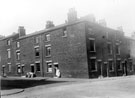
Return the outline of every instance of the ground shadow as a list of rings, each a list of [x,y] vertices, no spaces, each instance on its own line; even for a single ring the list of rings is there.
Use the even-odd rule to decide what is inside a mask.
[[[15,89],[19,88],[17,89],[22,89],[36,86],[40,85],[44,85],[56,83],[69,82],[67,81],[59,81],[44,79],[37,80],[35,79],[16,79],[18,80],[14,79],[1,79],[1,89],[4,90]]]

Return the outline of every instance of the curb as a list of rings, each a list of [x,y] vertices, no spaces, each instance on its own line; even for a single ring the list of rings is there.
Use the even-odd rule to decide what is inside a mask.
[[[22,90],[10,92],[8,93],[2,94],[3,91],[1,89],[1,96],[7,96],[20,93],[25,91],[23,90],[25,89],[20,89]],[[8,90],[4,91],[5,92]],[[11,89],[10,91],[12,91]]]

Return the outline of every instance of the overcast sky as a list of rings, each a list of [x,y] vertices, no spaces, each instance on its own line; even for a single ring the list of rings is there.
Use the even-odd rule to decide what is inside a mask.
[[[116,29],[119,26],[123,26],[123,29],[126,34],[126,35],[130,36],[133,31],[135,31],[135,0],[0,0],[0,35],[7,35],[5,36],[12,34],[13,32],[17,32],[18,26],[24,26],[27,34],[44,29],[47,20],[52,20],[56,26],[57,25],[64,23],[67,18],[67,13],[69,9],[70,8],[74,7],[77,11],[78,13],[78,17],[84,16],[91,13],[95,15],[97,21],[100,19],[105,19],[108,27]]]

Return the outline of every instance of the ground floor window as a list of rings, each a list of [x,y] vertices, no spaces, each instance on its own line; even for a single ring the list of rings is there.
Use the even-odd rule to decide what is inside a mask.
[[[40,62],[38,63],[36,63],[36,71],[40,71]]]
[[[119,60],[116,61],[117,68],[118,70],[122,69],[121,66],[121,61]]]
[[[24,65],[23,63],[21,67],[22,67],[21,70],[23,74],[24,72]]]
[[[91,58],[90,61],[91,70],[94,71],[98,70],[97,69],[96,63],[96,59],[95,58]]]
[[[11,64],[8,64],[8,72],[11,72]]]
[[[114,68],[113,61],[109,61],[109,71],[114,71]]]
[[[133,67],[132,69],[133,65],[132,67],[132,62],[130,60],[129,65],[129,70],[132,71]]]
[[[47,67],[47,72],[52,73],[52,63],[53,62],[49,61],[47,63],[46,61]]]
[[[21,73],[21,67],[19,63],[17,66],[17,73]]]

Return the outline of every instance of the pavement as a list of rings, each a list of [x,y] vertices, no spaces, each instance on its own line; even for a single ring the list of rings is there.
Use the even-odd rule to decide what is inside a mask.
[[[25,79],[27,83],[29,81],[33,81],[36,82],[34,80],[40,81],[41,83],[41,81],[41,80],[45,80],[46,81],[42,81],[43,82],[49,82],[48,85],[49,83],[50,85],[50,81],[53,83],[51,84],[56,85],[57,82],[60,82],[59,86],[60,84],[61,86],[61,82],[65,82],[69,84],[72,82],[85,82],[83,81],[88,82],[101,81],[114,80],[126,78],[128,79],[133,78],[135,78],[135,76],[124,76],[122,77],[111,77],[107,78],[93,79],[82,79],[68,78],[52,78],[40,77],[29,79],[31,78],[24,78],[16,77],[12,77],[4,78],[4,80],[16,80],[14,81],[19,80],[23,81],[22,80],[24,81]],[[25,91],[25,89],[27,90],[28,88],[32,88],[38,86],[38,85],[35,86],[26,88],[20,88],[7,89],[1,90],[1,96],[4,96],[2,97],[7,96],[21,93]],[[46,84],[43,84],[40,86],[44,85]],[[56,82],[52,82],[52,81],[54,81]],[[46,86],[47,87],[49,85]]]
[[[16,94],[20,93],[24,91],[24,89],[14,89],[10,90],[1,90],[1,96],[6,96]]]

